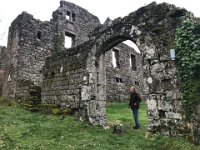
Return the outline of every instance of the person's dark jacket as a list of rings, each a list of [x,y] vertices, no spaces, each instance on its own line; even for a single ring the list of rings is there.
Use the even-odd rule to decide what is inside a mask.
[[[141,101],[141,98],[139,94],[137,93],[132,93],[130,94],[130,98],[129,107],[132,109],[139,109],[139,105]]]

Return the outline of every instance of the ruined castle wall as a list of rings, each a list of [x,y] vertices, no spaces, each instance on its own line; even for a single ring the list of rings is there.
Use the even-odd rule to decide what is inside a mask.
[[[72,3],[64,1],[61,1],[60,3],[60,7],[55,11],[53,13],[53,20],[52,18],[51,22],[56,22],[58,30],[60,31],[63,37],[67,34],[67,36],[72,37],[72,47],[79,45],[88,40],[88,34],[92,31],[98,26],[100,25],[100,21],[99,21],[98,17],[97,17],[93,15],[83,8],[80,7]],[[62,43],[63,45],[64,48],[64,43]]]
[[[157,4],[155,2],[143,7],[123,18],[118,18],[100,27],[95,30],[92,39],[96,38],[96,43],[92,52],[96,54],[97,58],[104,55],[104,53],[117,43],[124,41],[124,39],[134,41],[141,51],[143,59],[144,91],[148,107],[148,116],[149,122],[148,127],[148,131],[155,132],[159,132],[166,135],[172,135],[183,134],[187,132],[186,129],[187,124],[185,118],[180,87],[180,82],[178,78],[178,69],[177,71],[178,64],[176,61],[172,61],[170,57],[170,49],[174,48],[174,43],[176,28],[180,26],[183,20],[194,16],[191,13],[186,11],[185,9],[177,8],[173,5],[165,4],[167,3]],[[107,87],[103,85],[101,87],[105,89]],[[89,66],[90,71],[93,68]],[[103,95],[101,99],[104,99]],[[95,72],[94,77],[95,79]]]
[[[42,86],[42,101],[43,103],[52,104],[56,104],[56,105],[61,107],[62,108],[66,108],[75,109],[77,110],[84,107],[84,106],[85,105],[81,106],[81,94],[82,86],[86,84],[88,84],[88,74],[85,69],[86,60],[88,52],[91,48],[92,42],[89,41],[77,47],[66,50],[68,51],[63,51],[55,54],[47,59],[46,64],[43,71],[44,75],[44,78]]]
[[[19,37],[20,31],[20,22],[21,18],[19,17],[17,17],[12,23],[9,29],[8,38],[7,50],[6,55],[7,59],[5,61],[5,68],[4,79],[3,92],[3,96],[9,98],[14,98],[15,96],[15,90],[17,77],[18,63],[19,57],[19,53],[20,45],[19,47],[20,39],[20,35]]]
[[[22,13],[21,18],[20,42],[19,44],[20,48],[19,50],[18,71],[18,80],[29,80],[35,84],[36,85],[40,85],[42,80],[42,75],[40,72],[45,62],[46,57],[50,56],[52,47],[53,44],[51,43],[52,39],[52,25],[48,22],[43,22],[39,20],[34,19],[32,15],[26,13]]]
[[[29,92],[30,86],[34,85],[37,86],[41,86],[42,79],[42,75],[41,71],[45,63],[45,59],[53,53],[53,54],[59,51],[66,50],[64,46],[65,40],[65,35],[71,36],[73,41],[72,47],[76,46],[88,40],[88,35],[94,28],[100,24],[100,23],[97,17],[91,14],[86,10],[72,3],[62,1],[59,8],[53,12],[53,18],[49,22],[47,21],[43,22],[34,18],[33,16],[25,12],[21,14],[15,19],[11,25],[9,32],[8,43],[8,58],[6,65],[7,70],[6,71],[5,78],[8,80],[5,80],[4,93],[5,98],[9,95],[14,98],[15,97],[19,98],[28,99]]]
[[[34,19],[33,16],[25,12],[21,13],[13,22],[9,30],[8,43],[8,59],[6,63],[6,68],[4,92],[5,98],[12,93],[12,97],[21,97],[17,95],[22,95],[23,99],[28,98],[23,95],[29,95],[29,93],[23,85],[24,81],[27,81],[36,85],[40,85],[42,80],[42,75],[40,72],[47,56],[50,56],[52,46],[51,42],[52,36],[51,37],[52,29],[51,24]]]
[[[119,51],[119,68],[113,66],[113,55],[112,53],[113,49],[110,50],[106,52],[106,58],[105,56],[106,64],[106,100],[107,102],[112,101],[110,102],[117,101],[127,101],[129,97],[129,90],[130,86],[135,86],[140,94],[143,87],[143,71],[141,54],[136,52],[134,49],[122,43],[114,47],[115,50]],[[132,70],[130,63],[131,54],[136,56],[136,66],[137,66],[136,70]]]
[[[4,72],[5,62],[6,58],[5,57],[6,47],[4,47],[0,46],[0,96],[2,96],[3,82],[4,76]]]
[[[5,64],[5,59],[6,61],[5,55],[6,51],[6,47],[2,46],[0,46],[0,70],[4,70]]]

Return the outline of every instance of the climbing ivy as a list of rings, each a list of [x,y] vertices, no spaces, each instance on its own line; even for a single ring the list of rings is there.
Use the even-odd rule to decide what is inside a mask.
[[[181,89],[183,96],[183,103],[185,108],[187,121],[188,120],[190,121],[195,118],[194,117],[196,113],[197,109],[196,107],[200,102],[200,25],[197,21],[189,19],[187,19],[182,23],[181,27],[177,29],[176,34],[175,42],[176,46],[177,56],[181,83]]]

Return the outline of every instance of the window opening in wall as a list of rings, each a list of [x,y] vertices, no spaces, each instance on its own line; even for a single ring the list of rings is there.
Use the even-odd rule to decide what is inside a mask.
[[[137,70],[136,69],[136,56],[132,54],[131,53],[130,62],[130,66],[133,71]]]
[[[65,33],[65,48],[69,48],[73,46],[75,41],[74,42],[75,36],[73,34],[66,32]]]
[[[135,85],[139,86],[139,82],[137,81],[135,81]]]
[[[67,11],[66,18],[68,20],[70,20],[70,13],[71,12]]]
[[[63,66],[61,66],[60,71],[60,73],[63,73]]]
[[[55,76],[55,72],[53,72],[55,71],[51,72],[50,78],[54,78]]]
[[[116,82],[120,83],[124,83],[123,82],[122,78],[116,77]]]
[[[161,110],[157,110],[159,111],[158,114],[159,112],[159,117],[162,118],[166,118],[165,111]]]
[[[116,82],[119,82],[119,78],[117,76],[116,78]]]
[[[37,31],[37,39],[39,39],[40,41],[42,33],[41,31]]]
[[[11,77],[9,73],[8,78],[8,82],[11,81]]]
[[[114,68],[120,68],[119,59],[119,50],[113,49],[112,54],[112,61]]]
[[[70,48],[72,45],[72,38],[68,36],[65,35],[65,48]]]
[[[72,13],[72,21],[76,22],[75,21],[75,15],[76,14]]]

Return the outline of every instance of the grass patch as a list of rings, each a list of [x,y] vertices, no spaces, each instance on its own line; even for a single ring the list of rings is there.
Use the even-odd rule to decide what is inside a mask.
[[[123,150],[175,150],[179,149],[184,150],[197,150],[198,148],[189,143],[182,138],[174,138],[162,136],[153,136],[149,139],[145,139],[146,129],[147,125],[147,121],[146,104],[143,102],[141,106],[140,113],[141,130],[132,130],[133,122],[133,117],[131,111],[128,107],[126,103],[122,103],[110,104],[107,107],[107,116],[109,124],[114,124],[118,120],[124,125],[126,132],[124,135],[119,136],[112,134],[112,129],[108,130],[105,130],[100,127],[91,126],[83,122],[78,121],[72,116],[67,116],[64,120],[60,120],[60,116],[46,115],[42,115],[38,113],[33,113],[16,107],[0,106],[0,149],[5,150],[19,149],[20,150],[38,150],[42,149],[53,150],[63,150],[67,149],[74,150],[72,149],[83,150],[114,150],[118,149]]]

